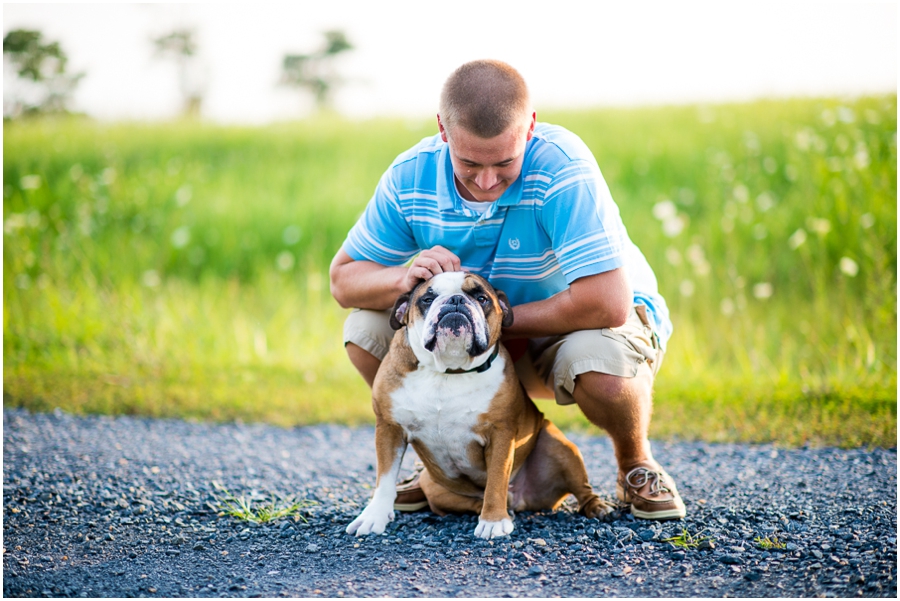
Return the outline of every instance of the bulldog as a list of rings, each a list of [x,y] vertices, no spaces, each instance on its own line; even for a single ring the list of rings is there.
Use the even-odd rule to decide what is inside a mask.
[[[510,356],[500,341],[502,327],[512,325],[513,317],[508,298],[479,276],[465,272],[447,272],[438,275],[398,298],[391,314],[391,326],[397,331],[373,383],[373,406],[376,417],[377,482],[372,499],[359,516],[345,529],[349,535],[381,534],[394,516],[395,485],[407,445],[411,443],[425,467],[419,481],[432,511],[442,516],[449,512],[475,512],[480,516],[474,534],[484,540],[509,535],[514,527],[509,511],[556,509],[571,492],[577,499],[580,512],[589,517],[600,517],[613,509],[592,491],[580,451],[538,409],[519,383]]]

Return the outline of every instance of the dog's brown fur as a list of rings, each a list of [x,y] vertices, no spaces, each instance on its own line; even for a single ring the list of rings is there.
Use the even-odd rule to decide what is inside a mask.
[[[499,351],[505,375],[501,386],[473,430],[484,443],[472,442],[466,451],[472,467],[463,475],[452,477],[447,475],[435,461],[433,451],[413,436],[411,442],[425,466],[420,482],[432,511],[440,515],[450,512],[476,512],[485,521],[497,522],[509,518],[508,509],[516,511],[556,509],[570,492],[577,498],[580,511],[591,518],[610,512],[610,506],[598,498],[591,489],[581,453],[539,410],[520,385],[508,352],[501,344]],[[417,302],[428,288],[427,282],[397,300],[392,321],[398,329],[374,382],[373,405],[377,420],[376,441],[379,480],[388,471],[406,437],[402,426],[393,420],[391,394],[402,386],[404,378],[418,367],[418,360],[408,342],[406,326],[424,315]],[[477,275],[467,274],[463,290],[480,289],[490,294],[492,301],[485,313],[491,337],[490,344],[499,344],[502,325],[511,324],[512,314],[505,296]]]

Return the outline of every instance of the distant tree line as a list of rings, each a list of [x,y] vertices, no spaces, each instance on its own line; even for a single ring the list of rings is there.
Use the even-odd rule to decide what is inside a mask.
[[[3,40],[4,72],[11,70],[17,75],[13,85],[4,85],[4,120],[31,115],[68,113],[73,93],[85,73],[68,73],[67,68],[68,57],[57,41],[45,41],[41,31],[18,29],[7,32]],[[343,31],[331,30],[323,33],[323,44],[316,50],[307,54],[285,54],[278,84],[311,93],[318,110],[326,110],[332,107],[335,89],[346,81],[338,74],[334,60],[336,56],[354,48]],[[174,60],[177,66],[179,89],[182,99],[182,115],[191,118],[199,116],[206,87],[205,79],[197,61],[198,47],[195,30],[180,28],[152,40],[156,57]]]
[[[57,42],[46,42],[40,32],[30,30],[18,29],[5,34],[3,41],[4,73],[9,69],[14,70],[17,77],[13,86],[4,85],[4,118],[11,118],[40,113],[67,113],[67,105],[74,90],[84,73],[71,74],[67,72],[68,57]]]

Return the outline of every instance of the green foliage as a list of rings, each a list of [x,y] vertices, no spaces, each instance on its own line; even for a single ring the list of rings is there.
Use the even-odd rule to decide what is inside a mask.
[[[84,74],[68,74],[66,70],[68,58],[58,42],[44,42],[42,33],[34,30],[16,29],[8,32],[3,38],[3,52],[15,69],[19,80],[5,90],[4,105],[4,117],[18,117],[24,114],[53,113],[66,112],[66,106],[78,82]]]
[[[179,88],[183,99],[183,105],[182,116],[189,118],[199,117],[204,91],[205,83],[202,79],[198,70],[194,65],[198,48],[194,31],[190,29],[177,29],[167,34],[154,38],[153,43],[157,57],[174,59],[178,69]]]
[[[254,497],[247,498],[243,495],[236,496],[220,485],[216,484],[216,488],[223,493],[224,499],[217,499],[218,509],[222,514],[231,516],[240,520],[259,524],[271,522],[281,518],[290,517],[297,521],[307,521],[300,511],[311,506],[316,503],[308,500],[283,499],[272,496],[267,503],[257,503],[254,507]]]
[[[153,42],[156,49],[159,54],[173,56],[178,59],[195,55],[197,51],[197,44],[194,38],[194,32],[189,29],[178,29],[170,33],[154,39]]]
[[[682,528],[681,534],[668,538],[662,540],[662,542],[667,542],[677,548],[685,550],[690,550],[695,549],[703,545],[706,540],[706,546],[712,546],[715,540],[709,537],[700,536],[701,532],[694,535],[690,534],[686,529]]]
[[[758,536],[753,540],[761,549],[769,551],[773,549],[780,550],[785,548],[786,544],[773,535],[770,539],[769,535],[764,538]]]
[[[304,88],[313,93],[318,109],[327,108],[331,105],[333,88],[341,82],[334,69],[333,61],[338,54],[354,49],[344,32],[339,30],[330,30],[323,33],[324,43],[320,49],[310,54],[288,54],[283,57],[281,84],[293,87]]]
[[[260,128],[216,127],[186,122],[160,126],[95,124],[82,121],[13,122],[4,125],[4,403],[37,409],[268,421],[284,425],[334,421],[357,424],[373,421],[368,390],[346,359],[340,340],[345,314],[328,295],[328,265],[392,158],[435,129],[433,123],[382,120],[360,123],[325,119]],[[578,132],[595,153],[631,236],[654,267],[676,326],[656,386],[653,437],[775,442],[779,444],[896,445],[896,97],[842,100],[769,101],[738,105],[571,112],[542,117]],[[541,408],[562,427],[590,427],[578,411],[541,402]]]

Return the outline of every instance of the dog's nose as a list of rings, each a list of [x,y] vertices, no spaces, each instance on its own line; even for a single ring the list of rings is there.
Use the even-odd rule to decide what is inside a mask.
[[[449,298],[446,304],[451,305],[458,308],[461,305],[465,304],[465,296],[457,294],[459,295],[454,295]]]

